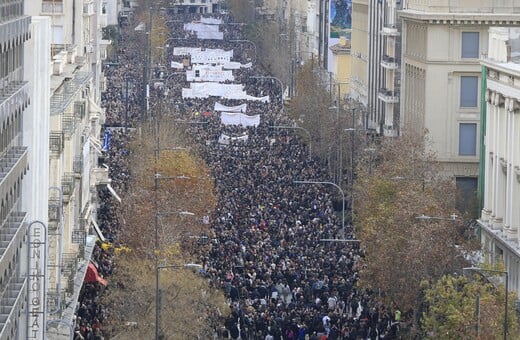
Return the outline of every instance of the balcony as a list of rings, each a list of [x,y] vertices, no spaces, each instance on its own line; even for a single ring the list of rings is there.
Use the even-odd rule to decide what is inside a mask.
[[[381,61],[381,65],[383,68],[393,70],[398,69],[399,65],[399,61],[396,58],[385,55],[384,55]]]
[[[61,186],[63,199],[64,202],[68,202],[73,194],[75,187],[75,180],[74,175],[69,173],[65,173],[62,178],[61,182]]]
[[[391,91],[387,89],[383,88],[381,90],[380,88],[378,95],[378,99],[381,100],[386,103],[398,103],[399,101],[399,92],[395,91]]]
[[[6,197],[10,195],[9,190],[23,177],[27,170],[28,164],[28,154],[27,147],[16,146],[10,148],[0,159],[0,197]]]
[[[6,260],[9,261],[14,258],[16,253],[18,249],[18,244],[20,244],[25,236],[25,228],[22,228],[22,226],[26,216],[26,214],[21,212],[11,212],[7,217],[5,223],[1,226],[0,245],[0,261]]]
[[[59,155],[63,151],[64,141],[64,136],[62,132],[52,131],[54,132],[50,132],[49,141],[49,146],[51,154],[55,155]]]
[[[62,118],[62,130],[64,133],[66,137],[70,138],[74,133],[76,129],[76,125],[75,116],[63,115]]]
[[[6,284],[5,287],[1,293],[0,302],[0,339],[9,339],[11,334],[16,330],[15,320],[18,320],[23,304],[26,298],[26,278],[17,278],[16,276],[12,276]]]
[[[81,175],[83,168],[83,161],[81,156],[78,156],[74,158],[73,163],[73,172],[76,174]]]
[[[94,2],[87,0],[83,5],[83,15],[86,16],[90,16],[94,15]]]
[[[93,185],[99,185],[108,184],[112,181],[109,177],[109,173],[108,168],[102,167],[97,167],[92,169],[93,183],[94,181]]]
[[[85,117],[86,107],[86,103],[83,101],[77,101],[75,102],[74,103],[74,116],[79,119],[83,119]]]
[[[43,1],[42,4],[42,14],[63,14],[64,10],[63,6],[63,2],[53,1]]]
[[[384,24],[383,29],[382,27],[381,34],[384,36],[392,36],[396,37],[400,35],[397,25],[393,24]]]

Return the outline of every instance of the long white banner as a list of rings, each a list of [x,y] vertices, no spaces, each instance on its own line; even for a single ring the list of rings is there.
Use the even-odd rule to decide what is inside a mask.
[[[184,29],[185,31],[196,32],[218,32],[219,30],[219,26],[217,25],[212,25],[201,23],[195,23],[191,22],[193,23],[188,23],[184,24]]]
[[[198,70],[190,70],[186,71],[186,78],[188,82],[196,81],[201,82],[217,82],[234,81],[234,77],[231,70],[205,69],[203,68]]]
[[[244,64],[240,64],[242,63],[238,62],[228,61],[230,62],[225,62],[222,64],[224,69],[231,69],[231,70],[235,69],[246,68],[250,68],[252,67],[252,63],[251,62]]]
[[[197,38],[203,40],[223,40],[224,34],[223,36],[223,32],[203,31],[197,31]]]
[[[240,113],[226,112],[221,112],[221,123],[225,125],[233,125],[252,126],[257,127],[260,122],[260,115],[256,115],[250,116]]]
[[[244,135],[236,137],[230,136],[224,134],[220,134],[222,135],[219,138],[218,143],[224,145],[229,145],[231,141],[247,141],[248,139],[248,135]]]
[[[237,106],[229,107],[231,106],[226,106],[218,102],[215,102],[214,107],[214,111],[218,111],[220,112],[224,111],[229,112],[238,112],[245,113],[247,109],[247,104],[244,104],[246,103]]]
[[[185,66],[181,63],[173,61],[171,61],[171,68],[179,69],[183,69],[184,67]]]
[[[187,56],[197,52],[201,52],[201,48],[187,47],[174,47],[173,54],[173,55],[178,56]]]
[[[199,51],[191,53],[191,60],[192,64],[221,64],[229,62],[233,56],[233,50],[226,51],[222,50],[206,50],[204,51]]]
[[[223,20],[219,18],[207,17],[209,18],[201,17],[200,22],[204,24],[211,24],[215,25],[222,24],[223,22]]]
[[[239,84],[226,84],[211,82],[204,82],[200,83],[190,83],[190,88],[182,88],[182,98],[206,98],[213,96],[221,97],[227,99],[235,99],[253,101],[269,102],[269,96],[259,97],[249,96],[243,89],[243,85]]]

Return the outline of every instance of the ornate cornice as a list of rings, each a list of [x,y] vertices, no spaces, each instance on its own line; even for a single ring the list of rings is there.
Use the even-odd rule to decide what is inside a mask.
[[[458,25],[493,26],[516,26],[520,25],[520,14],[514,14],[484,13],[472,12],[458,13],[426,12],[408,9],[399,11],[400,17],[405,20],[418,21],[426,22],[426,23],[434,25]]]

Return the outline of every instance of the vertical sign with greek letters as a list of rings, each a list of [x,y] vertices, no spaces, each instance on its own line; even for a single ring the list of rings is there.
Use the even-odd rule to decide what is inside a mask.
[[[43,339],[45,326],[45,307],[46,253],[46,227],[41,223],[33,223],[29,225],[28,231],[29,235],[29,247],[28,251],[29,257],[28,277],[27,316],[27,339]]]

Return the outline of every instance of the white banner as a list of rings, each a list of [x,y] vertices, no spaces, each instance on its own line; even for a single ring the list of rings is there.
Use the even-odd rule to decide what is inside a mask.
[[[177,62],[173,61],[171,61],[171,68],[178,69],[182,69],[184,68],[184,64],[182,63]]]
[[[223,111],[230,112],[238,112],[245,113],[247,109],[247,104],[244,104],[246,103],[237,106],[229,107],[231,106],[226,106],[218,102],[215,102],[214,107],[214,111],[219,111],[219,112]]]
[[[235,69],[246,68],[250,68],[252,67],[252,63],[251,62],[244,64],[240,64],[242,63],[238,62],[228,61],[230,62],[225,62],[222,64],[224,69],[231,69],[231,70]]]
[[[218,70],[203,69],[199,70],[190,70],[186,71],[186,80],[189,82],[196,81],[213,82],[217,82],[234,81],[235,78],[230,70]]]
[[[269,103],[270,101],[269,96],[260,97],[256,97],[248,95],[244,96],[246,97],[240,98],[228,98],[231,99],[242,99],[250,101],[259,101],[265,103]]]
[[[173,54],[173,55],[178,56],[187,56],[192,54],[193,53],[200,52],[201,50],[201,48],[189,47],[174,47]]]
[[[182,98],[206,98],[213,96],[221,97],[227,99],[234,99],[254,101],[269,102],[269,96],[259,97],[249,96],[243,89],[243,85],[239,84],[226,84],[211,82],[204,82],[200,83],[190,83],[190,88],[182,88]]]
[[[204,51],[199,51],[191,53],[191,60],[192,64],[222,64],[230,61],[233,56],[233,50],[226,51],[222,50],[206,50]]]
[[[257,127],[260,122],[260,115],[256,115],[250,116],[240,113],[226,112],[221,112],[221,123],[225,125],[233,125],[252,126]]]
[[[190,22],[192,23],[188,23],[184,24],[184,29],[185,31],[194,32],[219,32],[219,26],[217,25],[210,25],[202,23],[198,23]]]
[[[197,33],[197,37],[198,39],[207,40],[223,40],[223,32],[202,31],[198,31]]]
[[[218,143],[224,145],[229,145],[231,141],[247,141],[248,139],[248,134],[236,137],[232,137],[224,134],[220,134],[222,135],[219,138]]]
[[[204,24],[211,24],[215,25],[222,24],[223,22],[223,20],[219,18],[207,17],[209,18],[201,17],[200,22]]]

